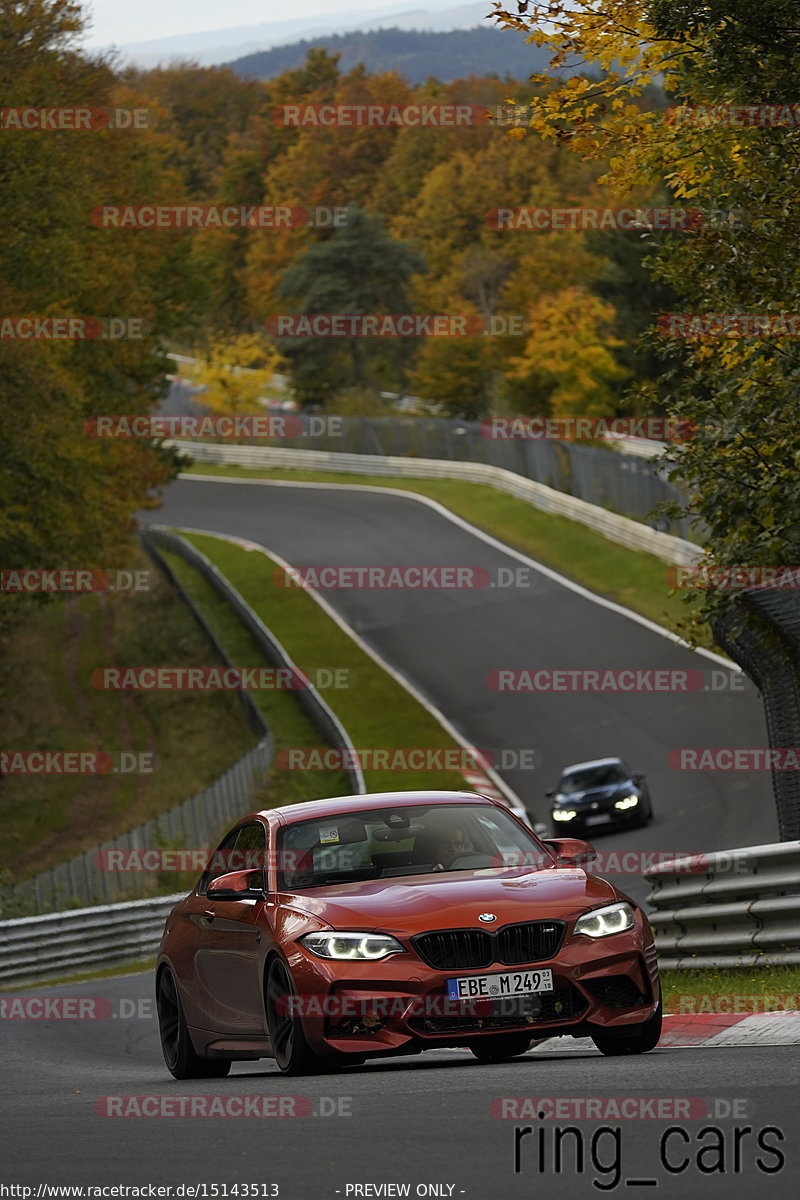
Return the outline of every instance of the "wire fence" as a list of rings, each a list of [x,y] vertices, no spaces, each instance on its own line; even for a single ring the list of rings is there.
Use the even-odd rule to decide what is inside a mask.
[[[203,850],[215,844],[224,831],[251,810],[254,792],[264,783],[272,758],[272,742],[266,737],[202,792],[135,828],[75,856],[68,861],[18,883],[8,883],[0,887],[0,916],[11,918],[140,898],[153,894],[154,882],[175,890],[175,875],[160,876],[151,870],[113,870],[120,857],[109,852],[122,851],[126,863],[130,852],[192,848]]]
[[[653,509],[665,501],[686,502],[686,496],[667,476],[667,470],[650,459],[609,448],[543,439],[505,439],[485,437],[481,422],[442,418],[344,416],[336,418],[336,424],[309,413],[292,414],[291,425],[302,422],[302,433],[280,438],[281,447],[365,455],[413,457],[485,464],[502,468],[585,501],[649,524],[651,528],[692,540],[698,536],[686,517],[676,521],[653,515]]]

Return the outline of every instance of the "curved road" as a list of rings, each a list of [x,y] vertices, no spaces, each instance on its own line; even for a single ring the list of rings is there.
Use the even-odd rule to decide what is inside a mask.
[[[800,1109],[789,1066],[797,1051],[782,1047],[657,1050],[638,1059],[607,1059],[560,1041],[505,1065],[479,1066],[466,1051],[445,1051],[345,1070],[340,1075],[285,1081],[270,1062],[236,1064],[227,1080],[175,1083],[163,1067],[152,1008],[152,978],[142,975],[50,989],[27,989],[38,997],[100,997],[101,1020],[0,1020],[4,1104],[1,1183],[36,1188],[39,1183],[89,1185],[207,1185],[198,1195],[222,1196],[221,1184],[278,1184],[280,1200],[332,1200],[405,1194],[482,1199],[647,1194],[666,1197],[743,1198],[762,1193],[780,1200],[795,1195],[798,1151],[792,1141]],[[715,669],[714,664],[679,648],[647,629],[532,571],[526,588],[471,591],[339,591],[327,597],[366,640],[409,678],[479,746],[540,749],[542,770],[504,773],[534,813],[543,813],[541,794],[565,762],[616,752],[649,775],[658,818],[647,830],[604,838],[604,847],[683,849],[723,848],[776,839],[775,817],[766,777],[672,772],[668,752],[681,746],[764,745],[762,709],[753,691],[667,695],[501,695],[486,689],[486,674],[496,668],[625,666]],[[157,520],[238,535],[262,543],[296,564],[518,566],[518,562],[417,502],[392,495],[180,480],[170,490]],[[699,1097],[720,1107],[719,1118],[607,1122],[496,1120],[489,1111],[493,1099],[524,1097]],[[302,1096],[297,1118],[104,1117],[102,1098],[157,1095],[177,1105],[186,1096]],[[554,1157],[555,1127],[574,1126],[559,1169]],[[540,1125],[520,1146],[519,1172],[514,1171],[515,1129]],[[664,1164],[658,1147],[669,1123],[683,1131],[672,1135]],[[758,1149],[759,1135],[786,1155],[781,1170],[776,1154]],[[580,1136],[584,1162],[574,1156]]]
[[[641,624],[592,602],[545,575],[522,567],[524,586],[443,590],[340,589],[323,593],[330,603],[367,642],[432,700],[475,745],[509,753],[536,749],[542,763],[538,769],[500,771],[532,813],[543,819],[548,811],[543,795],[565,764],[617,753],[648,776],[657,817],[649,828],[602,838],[603,847],[679,851],[721,849],[777,841],[777,826],[768,773],[677,771],[669,766],[669,752],[681,747],[755,747],[767,745],[763,708],[752,684],[704,657],[685,650]],[[521,566],[518,559],[474,536],[426,505],[391,493],[351,489],[180,479],[169,489],[162,508],[144,519],[220,532],[249,539],[277,552],[294,566],[347,565],[482,566],[500,580]],[[621,667],[703,670],[726,690],[679,693],[528,694],[495,692],[486,685],[490,671],[531,667],[572,668]],[[730,690],[732,678],[745,689]]]

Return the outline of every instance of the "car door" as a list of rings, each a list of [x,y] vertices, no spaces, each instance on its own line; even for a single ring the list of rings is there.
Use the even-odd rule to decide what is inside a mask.
[[[212,879],[228,871],[250,869],[255,862],[261,878],[266,886],[266,830],[262,821],[252,821],[238,828],[235,844],[224,846],[225,864],[220,871],[218,865],[201,882],[203,894],[197,896],[203,909],[198,921],[201,931],[194,963],[198,991],[205,1014],[204,1027],[225,1036],[264,1036],[265,1021],[259,949],[262,937],[262,916],[265,902],[255,899],[217,900],[207,894],[207,888]]]

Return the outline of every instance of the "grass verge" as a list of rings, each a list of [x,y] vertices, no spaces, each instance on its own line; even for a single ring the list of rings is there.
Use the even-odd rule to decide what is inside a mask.
[[[725,1013],[766,1011],[771,1007],[797,1009],[800,1005],[800,967],[760,966],[756,967],[727,969],[665,970],[661,974],[665,1013]]]
[[[227,604],[202,575],[180,556],[159,546],[161,553],[198,610],[221,642],[234,666],[241,668],[268,668],[270,664]],[[312,723],[301,709],[291,691],[276,688],[251,691],[252,697],[268,725],[274,742],[277,757],[281,751],[295,746],[315,744],[319,739]],[[273,765],[262,791],[265,808],[328,796],[348,794],[350,790],[346,775],[340,771],[324,774],[286,772]],[[267,626],[272,628],[272,606],[261,616]],[[199,548],[214,562],[214,556],[196,542]],[[215,541],[215,549],[220,545],[217,539],[206,539]]]
[[[346,685],[320,692],[346,728],[356,749],[417,748],[460,751],[460,747],[428,711],[352,640],[321,608],[305,589],[287,588],[276,581],[277,564],[265,554],[245,550],[213,536],[183,533],[184,537],[209,557],[263,620],[286,649],[295,663],[313,679],[315,670],[326,669],[342,673],[336,681]],[[407,790],[417,788],[464,788],[464,779],[457,770],[416,770],[366,769],[364,773],[368,791]],[[310,740],[299,730],[295,748],[324,749],[315,733]],[[286,777],[298,772],[285,770]]]
[[[155,771],[124,774],[5,774],[0,785],[0,869],[6,882],[17,881],[63,861],[153,817],[199,792],[248,751],[255,741],[235,693],[103,690],[93,685],[92,673],[102,667],[204,667],[217,665],[216,657],[186,607],[143,555],[132,564],[133,570],[149,570],[149,590],[53,598],[30,613],[9,637],[2,673],[3,750],[7,751],[127,751],[154,755]]]

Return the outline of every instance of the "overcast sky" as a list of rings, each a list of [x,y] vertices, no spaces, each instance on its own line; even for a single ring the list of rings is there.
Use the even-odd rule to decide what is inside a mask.
[[[96,0],[88,0],[85,6],[91,23],[86,40],[87,45],[105,46],[150,40],[177,34],[229,28],[341,11],[373,12],[390,11],[395,7],[393,0],[293,0],[229,0],[225,3],[215,0],[173,0],[168,4],[159,0]],[[396,8],[439,8],[441,4],[419,0],[418,4],[405,0],[398,0]],[[455,7],[461,0],[450,0]]]

